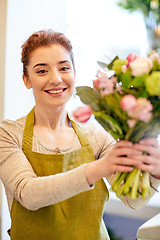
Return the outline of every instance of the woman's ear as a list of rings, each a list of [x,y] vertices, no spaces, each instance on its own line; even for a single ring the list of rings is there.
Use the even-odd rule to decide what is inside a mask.
[[[29,79],[29,77],[27,77],[23,74],[22,76],[23,80],[24,83],[27,88],[27,89],[31,89],[32,87],[31,83]]]

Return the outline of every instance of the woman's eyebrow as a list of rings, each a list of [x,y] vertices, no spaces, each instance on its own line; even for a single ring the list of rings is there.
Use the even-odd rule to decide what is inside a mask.
[[[33,69],[38,66],[47,66],[47,64],[45,63],[39,63],[35,65],[34,64]],[[59,61],[59,64],[67,63],[71,64],[71,61],[67,60],[61,60],[63,61]]]
[[[44,63],[39,63],[35,65],[32,67],[34,68],[38,66],[46,66],[48,64]]]
[[[67,60],[63,60],[63,61],[58,62],[61,64],[68,62],[67,63],[71,64],[71,61]]]

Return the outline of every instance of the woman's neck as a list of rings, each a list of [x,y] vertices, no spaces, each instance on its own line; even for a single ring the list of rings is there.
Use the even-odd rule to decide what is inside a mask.
[[[41,126],[49,128],[53,130],[55,130],[62,127],[63,126],[68,126],[69,124],[69,122],[66,109],[64,108],[66,107],[53,108],[49,108],[51,109],[40,107],[36,105],[34,110],[35,114],[35,126]]]

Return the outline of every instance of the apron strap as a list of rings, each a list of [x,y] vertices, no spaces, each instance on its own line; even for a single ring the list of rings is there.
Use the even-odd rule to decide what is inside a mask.
[[[70,116],[68,114],[68,116],[75,131],[77,135],[80,142],[81,146],[90,146],[90,144],[85,134],[82,130],[82,129],[79,125],[79,124],[72,120]]]
[[[33,134],[34,118],[34,107],[29,113],[27,116],[26,120],[25,127],[23,134],[22,145],[22,150],[24,150],[24,145],[25,147],[25,148],[30,149],[32,152],[32,144]]]

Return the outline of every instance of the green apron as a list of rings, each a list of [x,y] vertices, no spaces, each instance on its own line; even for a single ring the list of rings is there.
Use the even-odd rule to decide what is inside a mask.
[[[108,191],[103,180],[97,181],[93,190],[87,191],[79,194],[66,200],[50,206],[44,207],[34,211],[28,210],[21,205],[15,198],[13,201],[11,212],[11,229],[10,234],[12,240],[108,240],[109,237],[102,218],[103,214],[104,205],[108,197]],[[34,122],[34,110],[33,108],[29,114],[28,114],[23,135],[23,139],[22,150],[31,164],[35,173],[39,176],[48,176],[67,171],[94,160],[93,152],[87,139],[78,124],[71,120],[72,125],[78,137],[81,144],[81,148],[77,150],[64,154],[45,154],[32,151],[32,142]]]

